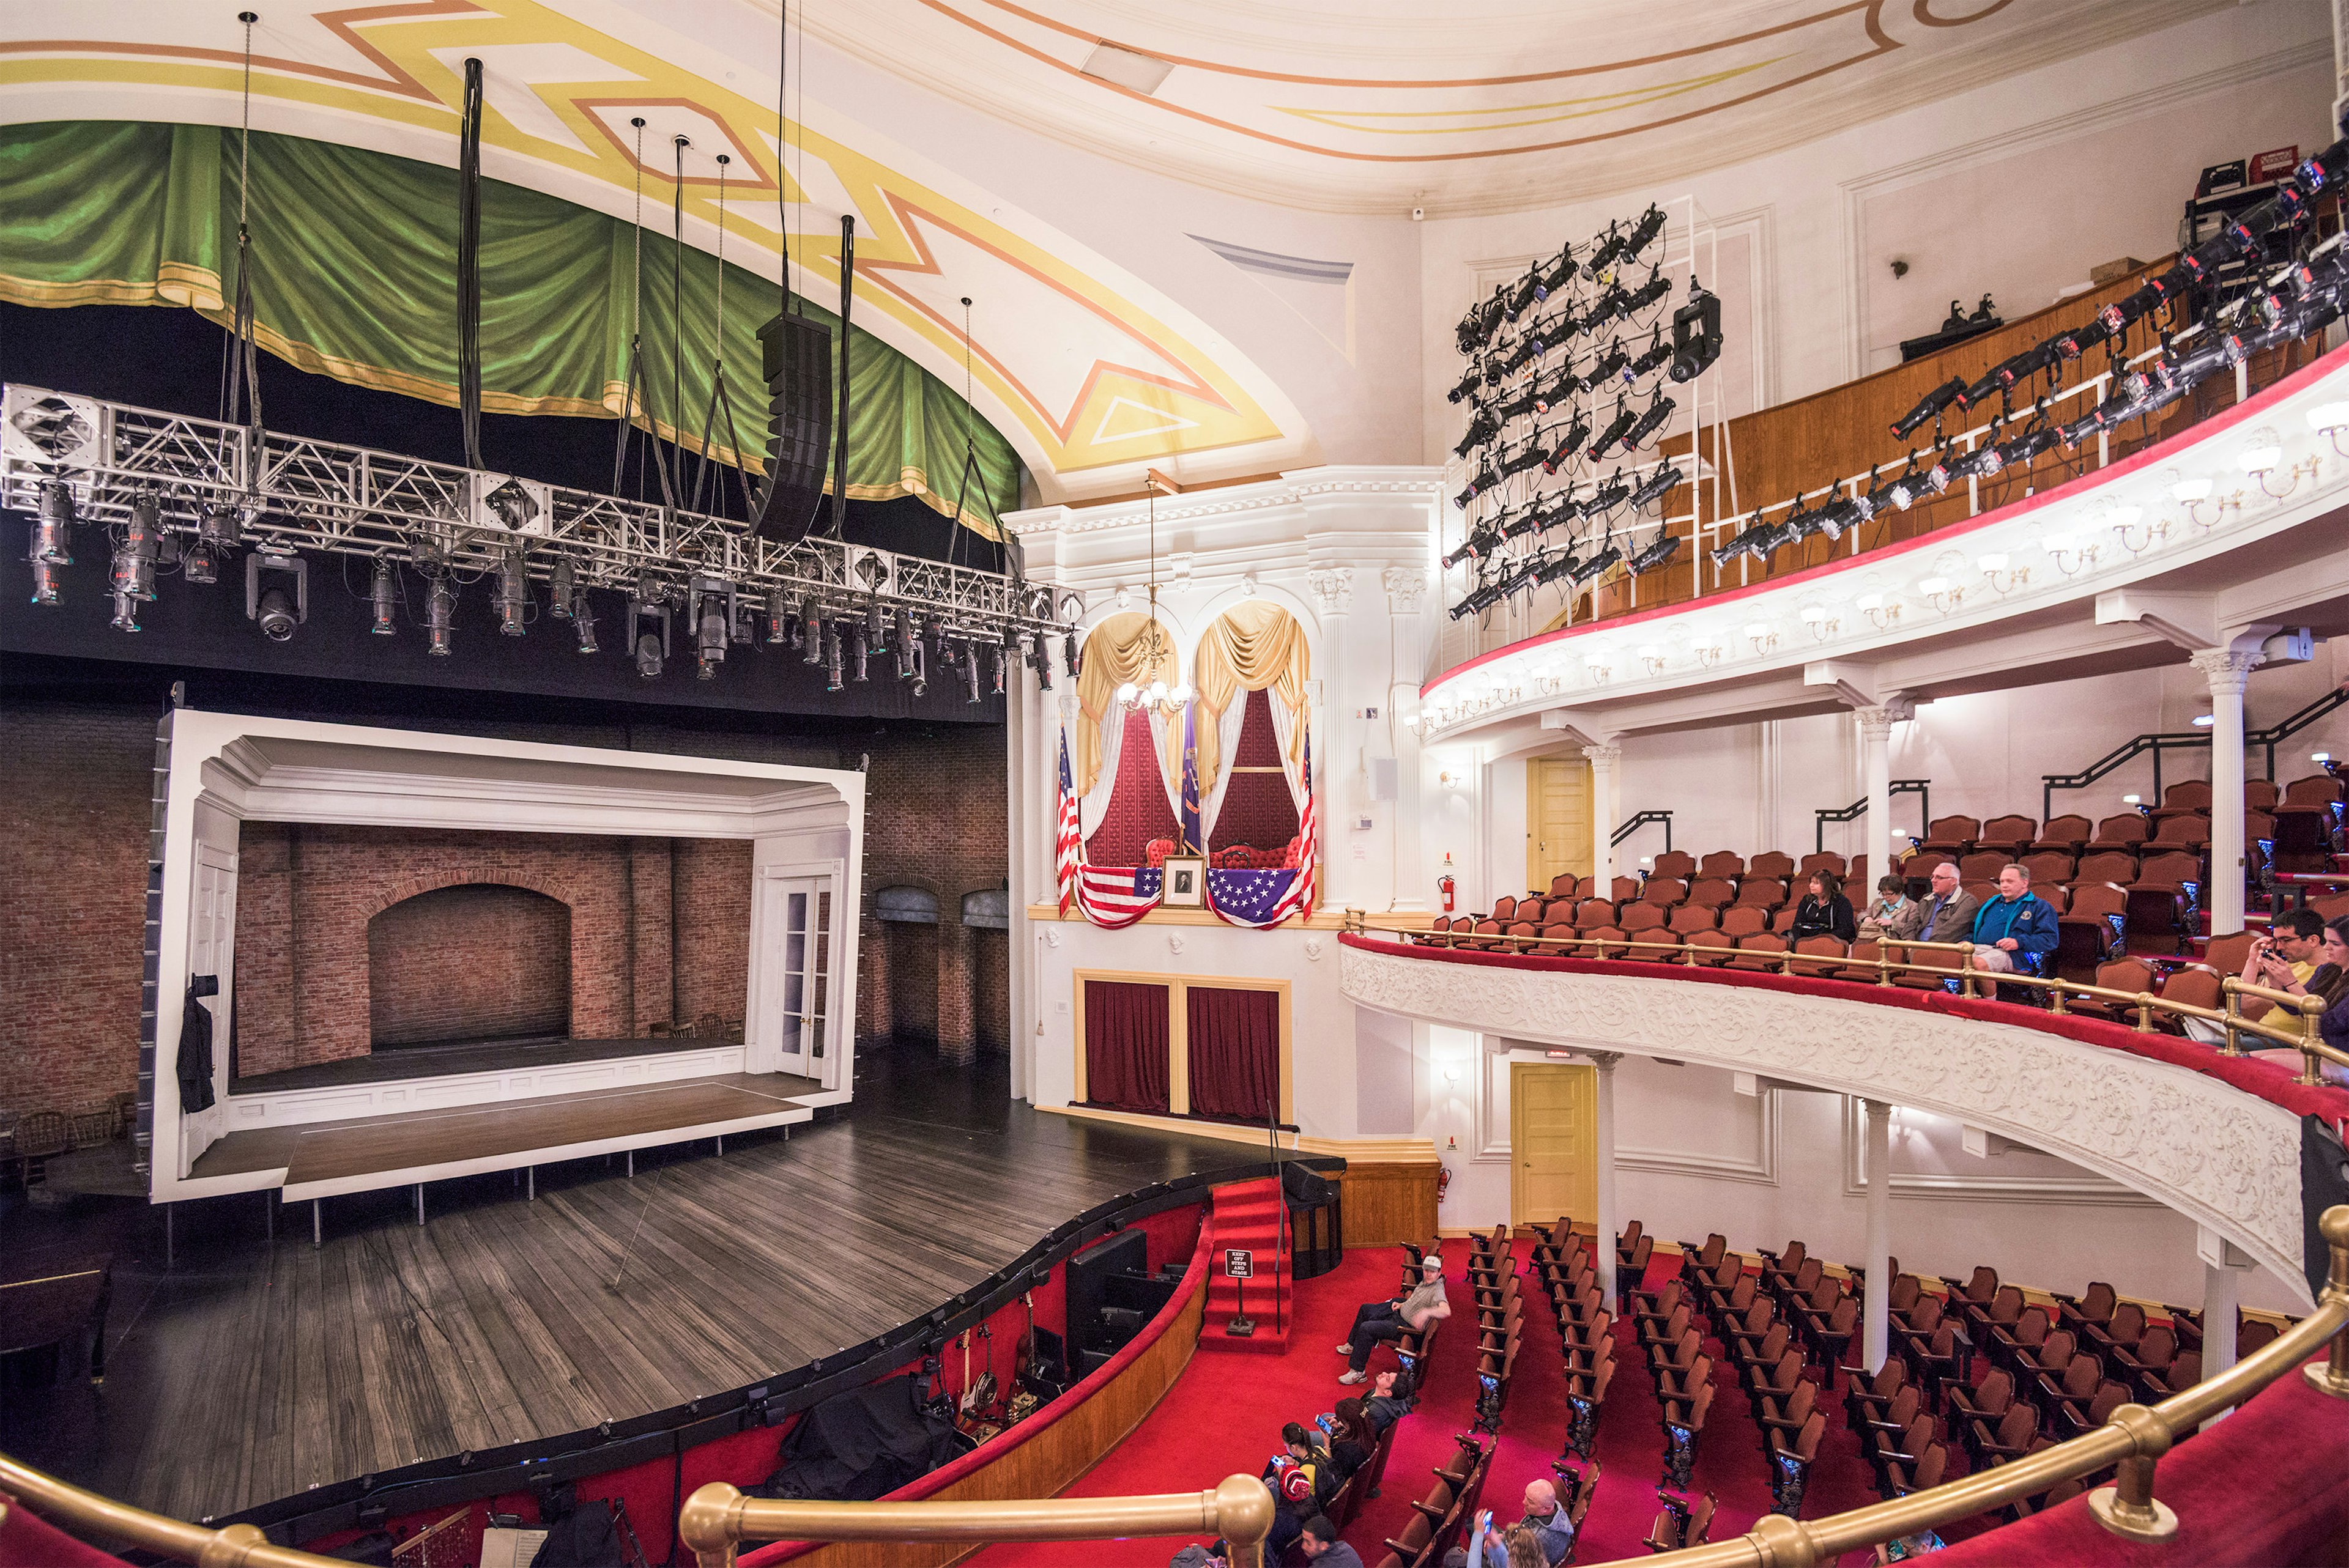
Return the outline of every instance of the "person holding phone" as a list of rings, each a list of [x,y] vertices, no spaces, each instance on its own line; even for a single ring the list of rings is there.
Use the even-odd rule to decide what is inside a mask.
[[[2240,977],[2244,984],[2273,989],[2305,995],[2305,986],[2321,964],[2324,921],[2315,911],[2302,909],[2284,912],[2274,918],[2270,932],[2255,938],[2247,954]],[[2298,1027],[2298,1011],[2250,997],[2241,1010],[2246,1018],[2273,1027]],[[2198,1018],[2186,1020],[2185,1030],[2189,1037],[2208,1044],[2223,1044],[2225,1035],[2223,1025]]]
[[[1524,1497],[1525,1517],[1504,1532],[1491,1528],[1489,1515],[1480,1521],[1484,1568],[1555,1568],[1572,1555],[1576,1530],[1557,1493],[1555,1484],[1547,1478],[1537,1478],[1527,1484]]]

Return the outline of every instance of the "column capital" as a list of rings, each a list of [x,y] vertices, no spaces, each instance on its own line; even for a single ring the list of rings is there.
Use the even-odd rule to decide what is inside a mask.
[[[1408,566],[1389,566],[1381,573],[1381,583],[1388,595],[1391,614],[1399,617],[1417,614],[1427,586],[1427,575],[1423,568]]]
[[[1861,1096],[1861,1105],[1866,1115],[1870,1120],[1888,1119],[1894,1108],[1891,1103]]]
[[[2190,654],[2191,664],[2203,674],[2213,696],[2240,695],[2244,689],[2249,673],[2262,662],[2264,656],[2259,650],[2240,650],[2232,648],[2211,648]]]
[[[1610,768],[1621,759],[1622,749],[1619,744],[1612,742],[1599,743],[1582,747],[1582,755],[1591,762],[1595,768]]]
[[[1610,1075],[1627,1054],[1619,1051],[1587,1050],[1579,1053],[1604,1076]]]
[[[1855,707],[1852,711],[1864,739],[1881,740],[1889,738],[1893,726],[1914,717],[1914,704],[1908,701],[1899,700],[1878,705]]]
[[[1324,617],[1341,616],[1350,613],[1353,585],[1354,570],[1350,566],[1312,570],[1308,575],[1308,583],[1319,611]]]

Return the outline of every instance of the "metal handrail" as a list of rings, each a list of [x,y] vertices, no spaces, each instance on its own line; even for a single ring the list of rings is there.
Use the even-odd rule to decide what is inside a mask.
[[[348,1568],[336,1560],[269,1543],[259,1528],[245,1522],[212,1529],[140,1510],[74,1486],[0,1453],[0,1490],[53,1524],[87,1540],[120,1542],[174,1562],[200,1564],[202,1568]]]
[[[1228,1542],[1230,1568],[1263,1568],[1265,1541],[1274,1519],[1274,1500],[1262,1481],[1234,1473],[1210,1491],[1151,1495],[984,1501],[850,1502],[750,1499],[728,1483],[709,1482],[689,1496],[679,1516],[678,1538],[695,1553],[698,1568],[732,1568],[739,1542],[771,1540],[922,1542],[983,1542],[1103,1540],[1151,1535],[1212,1534]]]
[[[1816,851],[1824,854],[1825,827],[1830,823],[1847,823],[1858,820],[1868,810],[1868,799],[1864,797],[1847,807],[1839,809],[1819,808],[1815,810],[1816,823]],[[1920,810],[1923,830],[1915,841],[1920,841],[1930,831],[1930,781],[1923,779],[1896,779],[1889,782],[1888,794],[1915,793],[1920,797]]]
[[[1886,937],[1877,939],[1875,985],[1891,987],[1895,974],[1959,980],[1961,995],[1978,999],[1980,984],[2021,985],[2050,992],[2052,1014],[2063,1017],[2072,998],[2108,1001],[2136,1009],[2137,1032],[2151,1032],[2154,1014],[2220,1024],[2226,1034],[2220,1055],[2242,1057],[2241,1037],[2249,1036],[2302,1052],[2302,1085],[2322,1083],[2321,1061],[2349,1068],[2349,1055],[2323,1041],[2317,1019],[2326,1008],[2323,998],[2260,987],[2230,975],[2222,982],[2223,1009],[2211,1009],[2168,1000],[2151,992],[2127,992],[2081,982],[1976,967],[1971,957],[1978,946],[1971,942],[1946,944]],[[1746,948],[1705,946],[1682,942],[1643,942],[1626,936],[1605,938],[1476,934],[1454,930],[1405,934],[1408,944],[1476,950],[1596,949],[1601,961],[1645,953],[1666,955],[1652,962],[1678,961],[1689,968],[1722,966]],[[1778,973],[1788,977],[1826,967],[1851,968],[1868,960],[1796,952],[1791,944],[1775,957]],[[2242,999],[2262,1000],[2300,1013],[2301,1029],[2296,1033],[2245,1016],[2240,1009]],[[1957,968],[1947,968],[1891,958],[1894,948],[1908,952],[1958,954]]]
[[[2075,774],[2043,775],[2043,821],[2053,819],[2053,794],[2058,789],[2084,789],[2149,749],[2153,758],[2153,800],[2157,808],[2163,795],[2161,758],[2162,751],[2209,748],[2212,738],[2208,729],[2185,732],[2148,732],[2134,738]],[[2335,687],[2267,728],[2244,732],[2244,750],[2264,746],[2267,753],[2267,779],[2274,782],[2276,746],[2349,701],[2349,685]]]
[[[1635,814],[1616,829],[1610,838],[1610,847],[1619,847],[1640,828],[1646,825],[1660,823],[1664,828],[1665,853],[1672,851],[1671,828],[1673,814],[1671,810],[1646,810]]]
[[[2177,1513],[2152,1495],[2157,1462],[2180,1437],[2280,1378],[2329,1341],[2329,1358],[2304,1367],[2306,1382],[2328,1396],[2349,1401],[2349,1204],[2325,1210],[2318,1223],[2330,1252],[2330,1276],[2313,1314],[2238,1364],[2153,1407],[2130,1402],[2116,1408],[2106,1424],[2076,1439],[1928,1490],[1810,1522],[1769,1513],[1743,1537],[1655,1557],[1619,1560],[1599,1568],[1663,1563],[1681,1568],[1808,1568],[1835,1562],[1842,1553],[1954,1522],[2117,1466],[2116,1482],[2090,1492],[2086,1504],[2099,1526],[2127,1539],[2157,1542],[2175,1536],[2180,1525]]]

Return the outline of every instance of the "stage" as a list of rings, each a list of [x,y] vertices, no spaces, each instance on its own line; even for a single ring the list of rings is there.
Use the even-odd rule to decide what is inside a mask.
[[[637,1057],[654,1057],[710,1048],[718,1043],[678,1035],[668,1038],[626,1039],[546,1038],[379,1048],[368,1054],[265,1073],[236,1076],[230,1080],[229,1094],[238,1096],[400,1081],[467,1073],[524,1070]]]
[[[505,1173],[436,1184],[421,1228],[403,1191],[327,1199],[324,1246],[279,1227],[275,1245],[264,1240],[264,1209],[278,1194],[219,1197],[177,1206],[177,1268],[164,1272],[161,1215],[140,1202],[86,1197],[6,1214],[11,1237],[113,1252],[114,1289],[103,1390],[67,1370],[51,1388],[13,1394],[0,1420],[0,1447],[28,1462],[137,1505],[195,1520],[408,1462],[568,1432],[676,1404],[802,1365],[911,1320],[1009,1264],[1066,1217],[1155,1181],[1251,1165],[1262,1151],[1245,1145],[1042,1115],[1009,1099],[1004,1058],[954,1068],[917,1047],[860,1055],[857,1101],[812,1125],[728,1138],[723,1158],[706,1141],[637,1156],[635,1179],[602,1156],[538,1169],[535,1202]]]

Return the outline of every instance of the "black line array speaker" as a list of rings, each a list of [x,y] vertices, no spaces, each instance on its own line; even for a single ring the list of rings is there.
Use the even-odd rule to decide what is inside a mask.
[[[756,536],[784,545],[807,534],[822,500],[832,433],[832,332],[823,322],[785,312],[759,328],[763,375],[768,390],[767,480],[752,531]]]

